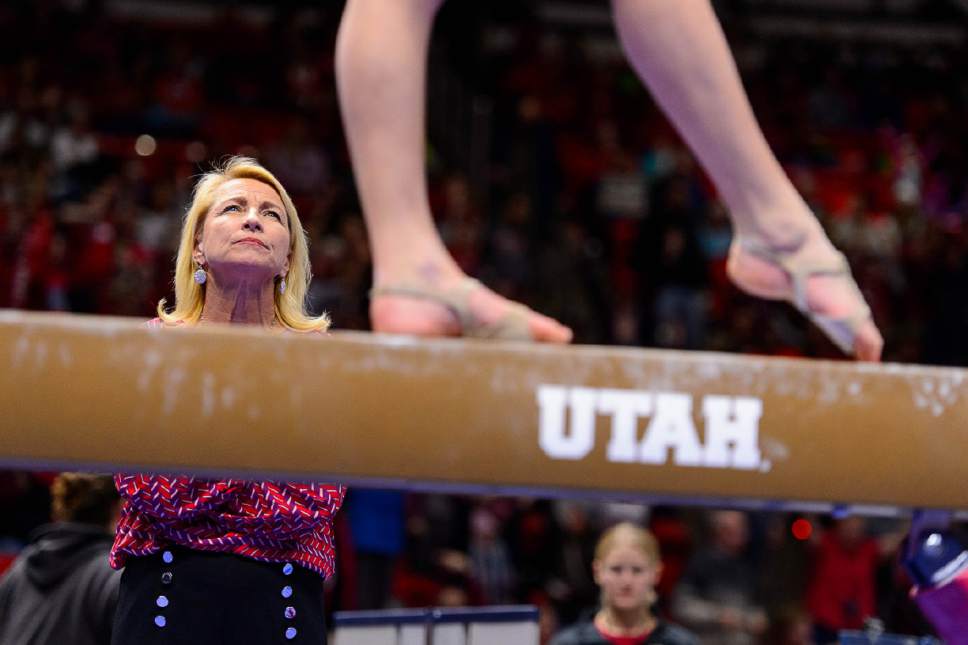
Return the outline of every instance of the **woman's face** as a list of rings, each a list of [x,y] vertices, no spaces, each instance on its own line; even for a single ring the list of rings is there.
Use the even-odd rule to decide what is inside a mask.
[[[596,560],[594,564],[595,579],[601,590],[603,605],[626,611],[650,606],[655,598],[654,587],[658,580],[659,568],[658,564],[651,561],[641,549],[629,544],[620,542],[611,548],[602,560]]]
[[[290,232],[288,226],[288,218],[279,196],[271,186],[255,179],[242,178],[226,181],[215,190],[213,202],[204,219],[193,257],[198,264],[213,272],[222,280],[243,279],[250,282],[263,280],[270,281],[287,273],[289,266]]]

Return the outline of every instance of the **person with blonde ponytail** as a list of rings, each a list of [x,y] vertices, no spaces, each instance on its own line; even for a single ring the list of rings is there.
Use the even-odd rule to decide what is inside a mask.
[[[114,480],[123,502],[111,555],[111,566],[124,569],[112,642],[116,645],[215,643],[326,642],[322,581],[333,574],[335,558],[333,522],[346,494],[342,485],[208,479],[148,474],[117,474]],[[234,156],[201,178],[196,185],[193,200],[184,219],[175,270],[175,303],[159,302],[158,317],[147,324],[158,329],[224,324],[251,325],[282,332],[325,333],[329,318],[309,315],[304,303],[310,280],[308,243],[292,201],[280,182],[254,159]]]
[[[592,620],[569,627],[555,636],[550,645],[698,645],[698,640],[686,630],[661,620],[653,614],[652,607],[657,599],[655,589],[661,570],[661,563],[657,542],[650,532],[634,524],[626,522],[615,525],[602,535],[596,547],[593,568],[594,579],[601,592],[601,606]]]

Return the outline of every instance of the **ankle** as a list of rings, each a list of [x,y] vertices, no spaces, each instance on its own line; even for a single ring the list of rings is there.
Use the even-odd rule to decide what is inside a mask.
[[[373,284],[377,287],[405,284],[433,287],[438,289],[450,287],[467,276],[454,261],[448,256],[431,259],[425,256],[418,259],[394,263],[374,264]]]
[[[809,245],[822,244],[826,245],[830,244],[826,234],[819,222],[809,211],[806,217],[792,218],[786,215],[778,215],[774,217],[765,217],[756,222],[737,223],[735,227],[735,235],[739,237],[754,240],[774,249],[792,249]]]
[[[758,240],[769,246],[788,246],[801,244],[805,241],[825,236],[822,227],[807,203],[792,188],[787,195],[774,195],[769,198],[730,200],[728,204],[728,211],[733,222],[737,235]]]

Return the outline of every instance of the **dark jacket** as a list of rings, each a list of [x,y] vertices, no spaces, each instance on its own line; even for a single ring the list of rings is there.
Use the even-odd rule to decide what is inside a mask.
[[[61,645],[68,642],[74,645],[108,645],[110,639],[121,574],[109,567],[108,558],[113,536],[100,527],[83,524],[56,523],[38,528],[32,535],[30,542],[0,580],[0,642],[4,645]]]
[[[592,622],[581,622],[558,633],[551,641],[551,645],[609,645],[608,641],[603,637]],[[691,634],[680,627],[659,621],[656,627],[642,643],[642,645],[698,645],[699,641]]]

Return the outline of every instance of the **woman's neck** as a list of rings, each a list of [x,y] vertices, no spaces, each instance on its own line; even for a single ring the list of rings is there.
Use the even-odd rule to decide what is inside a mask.
[[[259,325],[267,327],[276,325],[274,299],[274,283],[261,281],[254,283],[241,280],[227,284],[220,283],[210,274],[206,289],[205,299],[199,324],[223,323]]]
[[[602,631],[615,636],[636,636],[654,629],[656,621],[650,610],[646,606],[629,610],[621,610],[611,607],[604,607],[596,614],[595,623]]]

